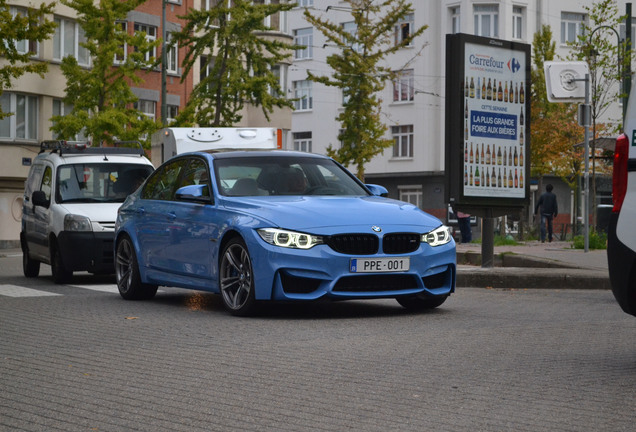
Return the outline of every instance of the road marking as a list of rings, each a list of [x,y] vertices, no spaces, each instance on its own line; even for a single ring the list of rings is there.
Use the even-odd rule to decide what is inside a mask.
[[[118,289],[116,284],[102,284],[100,285],[94,284],[92,285],[68,285],[71,287],[85,289],[95,291],[111,293],[119,293]]]
[[[0,295],[11,297],[32,297],[53,296],[57,296],[61,295],[61,294],[44,291],[37,290],[20,286],[4,284],[0,286]]]

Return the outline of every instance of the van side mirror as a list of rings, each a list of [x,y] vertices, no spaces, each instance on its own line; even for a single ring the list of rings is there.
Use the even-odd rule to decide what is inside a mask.
[[[32,197],[32,202],[34,206],[40,206],[46,208],[50,207],[50,199],[47,199],[45,192],[40,190],[38,190],[33,192]]]

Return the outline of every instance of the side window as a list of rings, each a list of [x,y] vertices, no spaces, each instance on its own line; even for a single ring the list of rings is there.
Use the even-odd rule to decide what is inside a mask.
[[[47,166],[44,171],[40,188],[40,190],[44,192],[47,199],[50,199],[51,195],[52,183],[52,168],[49,166]]]
[[[184,173],[179,183],[179,187],[191,185],[207,185],[208,187],[204,192],[204,196],[209,196],[209,174],[209,170],[204,160],[199,158],[192,158],[189,162],[188,166],[184,169]]]
[[[30,196],[34,190],[38,190],[39,186],[40,186],[44,167],[42,164],[34,164],[31,168],[25,184],[25,196]]]
[[[142,192],[142,199],[163,200],[173,200],[179,176],[185,164],[186,159],[178,159],[157,169],[148,180]]]

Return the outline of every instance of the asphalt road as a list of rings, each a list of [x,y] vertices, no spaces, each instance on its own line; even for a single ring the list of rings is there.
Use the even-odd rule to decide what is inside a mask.
[[[235,318],[225,313],[217,296],[175,289],[161,289],[154,301],[132,303],[119,298],[112,278],[77,277],[70,285],[56,286],[47,275],[30,281],[21,276],[19,255],[0,258],[0,431],[571,431],[633,431],[636,418],[636,319],[621,312],[609,291],[544,289],[539,290],[462,288],[437,310],[420,314],[408,313],[392,300],[266,306],[255,318]]]

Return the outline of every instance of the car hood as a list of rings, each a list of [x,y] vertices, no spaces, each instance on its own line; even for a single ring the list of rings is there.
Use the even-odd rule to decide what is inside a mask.
[[[224,203],[225,208],[250,215],[276,227],[302,231],[309,230],[314,234],[332,233],[340,228],[344,231],[369,232],[374,225],[386,232],[391,231],[427,232],[441,225],[440,220],[424,212],[411,204],[378,196],[346,196],[292,197],[268,196],[266,197],[253,197],[227,198]]]
[[[117,210],[122,205],[121,201],[116,203],[65,203],[60,205],[67,213],[85,216],[94,222],[105,222],[114,223],[117,216]]]

